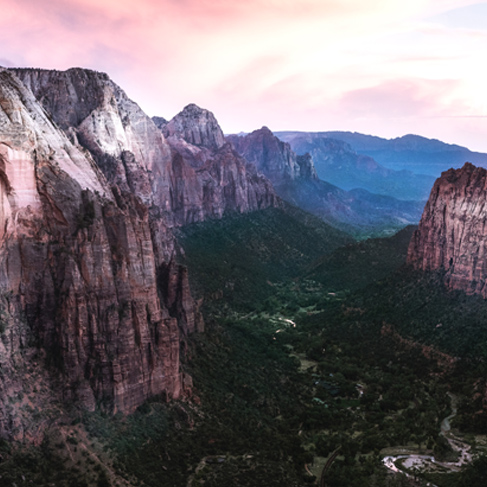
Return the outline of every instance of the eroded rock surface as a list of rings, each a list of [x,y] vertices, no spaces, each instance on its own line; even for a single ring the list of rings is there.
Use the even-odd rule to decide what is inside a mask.
[[[198,147],[203,147],[212,150],[216,150],[222,147],[225,143],[225,139],[222,131],[213,113],[194,104],[189,104],[178,114],[170,121],[162,127],[164,134],[168,137],[172,135],[179,136],[191,144]]]
[[[460,169],[451,169],[445,172],[436,180],[427,203],[418,229],[414,234],[409,247],[408,261],[413,267],[423,270],[445,270],[445,283],[453,289],[460,289],[468,293],[480,294],[487,298],[487,171],[467,163]]]
[[[268,180],[251,170],[219,137],[212,118],[203,116],[201,130],[190,131],[184,123],[179,134],[175,127],[168,141],[153,121],[104,74],[77,68],[63,72],[34,69],[0,69],[0,364],[3,375],[0,379],[0,435],[28,439],[32,417],[26,418],[13,407],[21,389],[36,394],[30,381],[35,373],[25,374],[19,362],[34,370],[51,394],[44,393],[46,405],[71,401],[92,411],[98,403],[114,411],[131,412],[150,396],[161,394],[170,399],[185,393],[179,357],[187,335],[204,326],[197,305],[191,297],[187,273],[175,260],[177,245],[171,228],[211,217],[220,217],[227,211],[245,212],[279,203]],[[201,148],[186,141],[185,137],[200,144]]]
[[[235,135],[227,136],[227,140],[235,147],[236,151],[270,179],[277,193],[282,199],[315,215],[332,225],[347,231],[367,234],[374,232],[394,229],[419,220],[423,206],[420,202],[395,200],[394,198],[376,195],[360,189],[345,191],[325,181],[318,178],[312,156],[308,152],[297,156],[289,144],[279,140],[268,128],[264,127],[244,136]]]

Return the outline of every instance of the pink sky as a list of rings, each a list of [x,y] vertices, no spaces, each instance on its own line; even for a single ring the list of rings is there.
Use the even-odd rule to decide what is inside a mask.
[[[250,0],[0,0],[0,65],[66,69],[77,65],[107,72],[148,114],[171,118],[191,101],[214,112],[226,133],[252,130],[266,125],[273,130],[348,130],[389,137],[413,133],[487,152],[487,71],[484,59],[487,45],[487,2],[463,0]]]

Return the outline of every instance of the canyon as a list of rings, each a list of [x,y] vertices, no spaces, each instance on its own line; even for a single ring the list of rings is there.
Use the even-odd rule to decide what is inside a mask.
[[[238,153],[256,166],[273,184],[276,192],[282,199],[317,216],[331,225],[361,237],[380,234],[390,234],[408,224],[414,224],[419,221],[424,203],[413,198],[418,196],[417,192],[409,193],[410,200],[402,200],[392,196],[399,192],[396,184],[398,177],[391,177],[395,172],[383,168],[379,171],[368,171],[364,164],[347,167],[343,160],[356,160],[358,156],[349,148],[344,151],[335,149],[347,144],[331,140],[332,147],[325,158],[330,159],[325,170],[319,170],[323,152],[317,151],[315,146],[294,144],[295,139],[290,139],[290,143],[280,140],[283,133],[273,134],[266,126],[245,135],[230,135],[226,138],[235,148]],[[389,188],[388,194],[377,194],[369,190],[373,188],[363,182],[375,178],[380,182],[381,171],[386,173],[384,180]],[[354,174],[354,184],[346,184],[344,190],[343,177],[335,178],[336,173],[342,174],[341,167],[346,167],[346,172]],[[404,176],[400,174],[399,179],[404,181]],[[371,159],[374,165],[379,166]]]
[[[485,210],[487,171],[469,164],[443,173],[434,185],[418,229],[408,226],[391,238],[356,240],[342,229],[366,235],[382,226],[389,231],[418,221],[423,204],[372,193],[360,186],[346,190],[322,180],[316,157],[328,150],[330,167],[349,161],[348,170],[364,166],[384,180],[391,174],[337,139],[318,142],[307,153],[278,138],[266,126],[247,135],[225,136],[213,113],[190,103],[171,119],[147,116],[106,74],[79,68],[64,71],[1,68],[0,73],[0,453],[0,482],[71,486],[152,485],[309,485],[320,472],[317,466],[339,447],[343,453],[327,474],[329,484],[348,486],[352,477],[358,485],[386,485],[390,479],[380,461],[373,463],[388,448],[448,455],[448,442],[439,437],[438,421],[450,416],[449,388],[459,398],[455,418],[459,427],[475,436],[487,430],[484,381],[471,363],[483,364],[485,336]],[[480,296],[463,296],[461,303],[442,287],[427,288],[439,274],[449,288]],[[487,453],[487,443],[477,436],[471,443]],[[448,366],[436,359],[447,356]]]

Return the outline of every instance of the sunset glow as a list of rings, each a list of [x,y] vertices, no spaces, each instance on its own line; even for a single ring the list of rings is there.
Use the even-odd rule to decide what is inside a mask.
[[[214,112],[225,132],[250,131],[265,125],[274,130],[348,130],[389,137],[413,133],[487,152],[487,70],[483,61],[487,45],[487,3],[464,0],[302,0],[250,0],[234,2],[217,0],[0,0],[1,65],[65,69],[78,65],[106,72],[149,114],[171,118],[186,105],[193,102]]]

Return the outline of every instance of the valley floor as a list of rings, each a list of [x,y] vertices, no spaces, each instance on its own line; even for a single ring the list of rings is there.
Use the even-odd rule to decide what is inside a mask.
[[[283,239],[273,242],[280,247],[284,262],[272,261],[273,277],[263,271],[269,266],[267,240],[248,235],[243,220],[224,223],[225,240],[199,226],[182,239],[195,293],[210,289],[204,298],[205,333],[190,336],[184,348],[184,372],[193,379],[192,397],[168,404],[156,396],[128,417],[107,414],[100,408],[94,413],[80,413],[75,407],[51,428],[41,447],[14,447],[6,442],[0,443],[0,486],[29,485],[67,487],[200,487],[270,487],[320,485],[323,469],[331,454],[338,453],[324,475],[324,484],[330,487],[382,487],[433,485],[440,487],[476,487],[485,484],[487,415],[482,403],[485,392],[484,332],[482,325],[487,306],[483,300],[445,291],[434,276],[422,278],[406,269],[399,270],[408,235],[359,243],[329,250],[327,257],[304,260],[293,269],[285,256],[301,254]],[[244,265],[231,253],[236,243],[244,242],[253,249]],[[250,225],[254,232],[268,224],[261,220]],[[455,322],[463,325],[461,339],[455,335]],[[211,262],[217,262],[217,272],[209,273]],[[418,464],[420,455],[434,460]],[[310,245],[305,235],[301,235],[302,245]],[[381,265],[372,265],[380,254]]]

